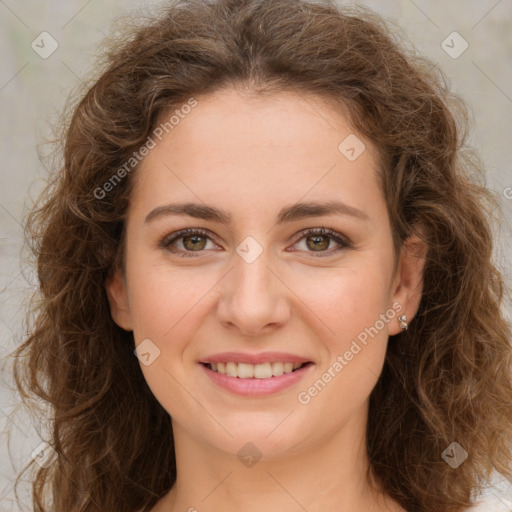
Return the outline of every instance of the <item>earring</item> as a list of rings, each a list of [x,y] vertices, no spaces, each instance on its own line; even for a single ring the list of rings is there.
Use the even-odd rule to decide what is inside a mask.
[[[400,326],[403,330],[407,330],[408,328],[407,317],[406,315],[402,315],[398,317],[398,321],[400,322]]]

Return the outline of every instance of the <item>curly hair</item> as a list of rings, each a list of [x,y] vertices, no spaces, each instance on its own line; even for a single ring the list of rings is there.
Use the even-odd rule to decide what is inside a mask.
[[[143,146],[159,121],[194,96],[209,94],[227,86],[243,87],[257,94],[284,91],[308,93],[335,101],[355,130],[373,142],[379,153],[381,184],[391,222],[395,246],[399,249],[411,234],[418,234],[428,245],[421,302],[416,320],[389,345],[382,373],[371,394],[366,440],[371,469],[386,493],[409,512],[459,512],[471,506],[474,493],[480,492],[494,471],[511,478],[512,396],[510,328],[500,310],[506,293],[501,274],[492,261],[492,219],[498,203],[482,183],[483,163],[466,144],[470,116],[463,100],[453,92],[443,71],[404,42],[398,26],[363,7],[342,7],[331,1],[281,0],[168,1],[163,11],[109,37],[94,76],[75,102],[68,101],[58,147],[62,158],[25,222],[26,237],[37,262],[39,289],[31,304],[31,332],[15,352],[14,377],[25,406],[35,413],[35,399],[52,408],[48,426],[55,459],[48,467],[33,467],[32,496],[35,512],[147,511],[169,490],[177,476],[170,416],[150,392],[134,353],[134,337],[113,322],[104,285],[108,275],[124,264],[124,228],[136,166],[120,174],[121,167]],[[468,459],[454,471],[440,456],[454,440],[468,452]]]

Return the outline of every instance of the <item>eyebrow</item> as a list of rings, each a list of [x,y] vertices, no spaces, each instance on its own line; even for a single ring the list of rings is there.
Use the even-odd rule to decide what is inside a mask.
[[[282,208],[277,217],[277,225],[316,216],[337,215],[350,216],[362,220],[368,220],[368,215],[362,211],[356,208],[339,201],[328,201],[326,202],[310,202],[296,203]],[[232,215],[223,210],[203,204],[186,202],[184,203],[174,203],[157,207],[148,214],[145,219],[146,224],[164,216],[175,215],[177,216],[184,215],[200,219],[217,222],[226,225],[230,225],[232,221]]]

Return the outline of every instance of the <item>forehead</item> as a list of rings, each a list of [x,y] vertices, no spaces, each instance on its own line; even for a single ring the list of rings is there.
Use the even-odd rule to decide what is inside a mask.
[[[377,177],[378,157],[372,144],[355,133],[345,118],[333,103],[317,96],[291,92],[284,92],[261,96],[241,93],[234,89],[224,89],[213,94],[196,98],[198,104],[182,117],[177,124],[159,140],[143,161],[136,174],[136,183],[132,199],[136,203],[144,202],[153,204],[179,197],[187,200],[215,202],[220,206],[237,202],[246,209],[309,200],[344,200],[357,208],[362,206],[366,199],[377,199],[379,189]]]
[[[332,100],[308,93],[289,91],[257,93],[250,91],[242,92],[230,86],[216,92],[197,98],[195,107],[179,117],[171,114],[181,109],[162,115],[161,124],[173,116],[175,126],[171,129],[172,136],[166,137],[166,144],[173,147],[182,146],[181,153],[192,150],[190,157],[203,154],[208,151],[218,153],[228,151],[229,153],[259,148],[274,152],[292,149],[296,152],[301,149],[309,154],[317,148],[316,152],[323,152],[327,149],[338,151],[338,145],[346,136],[356,134],[342,110],[348,110],[341,103],[335,104]]]

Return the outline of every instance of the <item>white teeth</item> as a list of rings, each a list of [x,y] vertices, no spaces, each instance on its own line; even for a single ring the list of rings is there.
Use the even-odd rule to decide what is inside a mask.
[[[272,377],[272,368],[270,363],[262,363],[264,364],[260,364],[254,365],[254,377],[259,379],[263,379]]]
[[[295,363],[287,362],[285,363],[279,362],[256,364],[256,365],[245,363],[226,362],[226,363],[218,362],[220,363],[211,363],[211,369],[219,373],[233,377],[238,377],[244,379],[251,378],[264,379],[281,376],[286,373],[290,373],[295,370],[301,367],[303,363]]]
[[[250,364],[243,363],[239,363],[238,366],[237,371],[238,377],[243,378],[253,378],[254,374],[254,365]]]
[[[226,374],[231,377],[238,377],[237,368],[238,365],[233,362],[229,362],[227,363],[226,364]]]
[[[274,376],[278,376],[283,375],[284,371],[283,367],[283,363],[279,362],[276,362],[272,363],[272,373]]]

